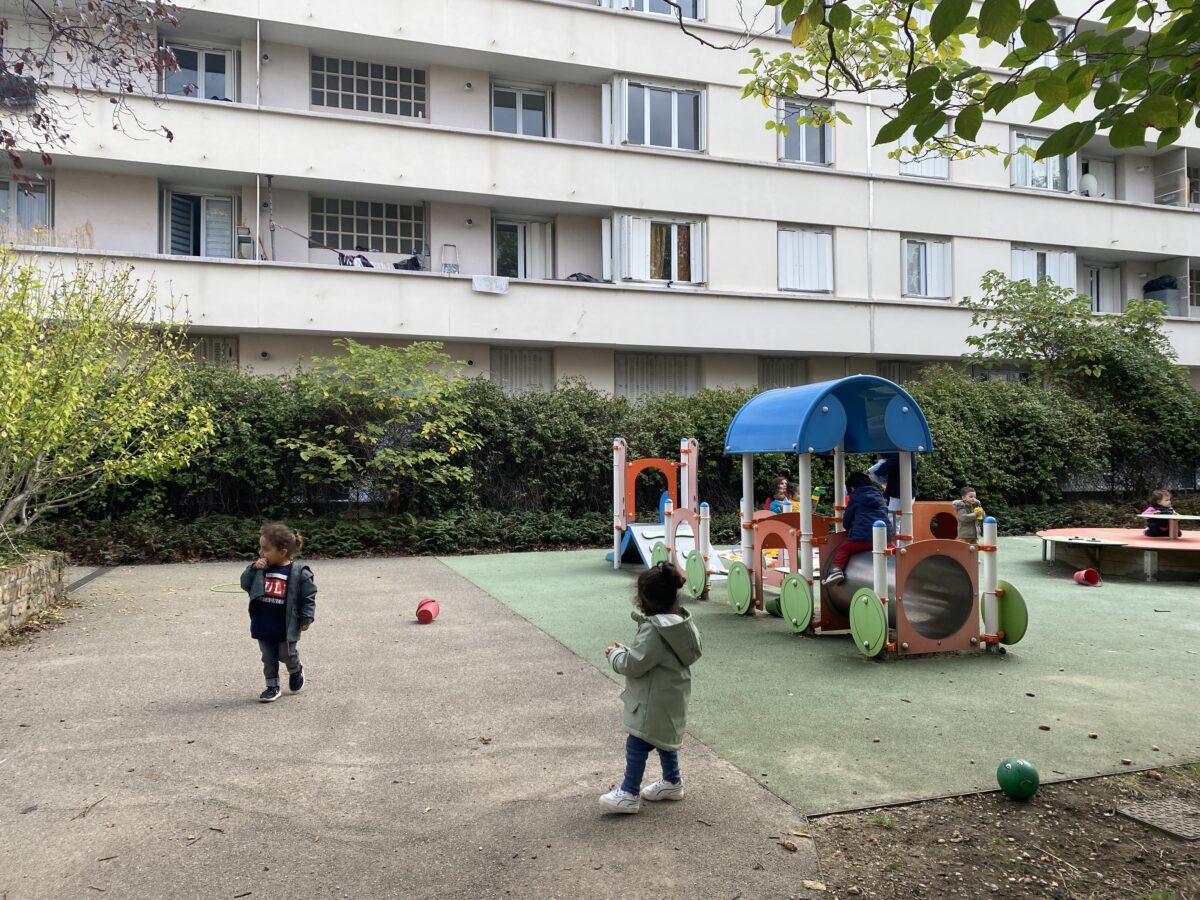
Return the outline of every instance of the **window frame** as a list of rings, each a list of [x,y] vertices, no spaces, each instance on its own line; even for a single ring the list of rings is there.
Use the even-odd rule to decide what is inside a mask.
[[[399,200],[363,200],[359,198],[310,193],[308,197],[307,211],[310,242],[323,249],[345,253],[373,253],[404,257],[418,256],[422,258],[428,257],[430,245],[430,221],[428,204],[423,202],[406,203]],[[378,249],[370,245],[377,235],[371,234],[370,222],[380,220],[382,227],[383,248]],[[349,248],[340,245],[347,234],[367,238],[367,250],[358,250],[359,243],[356,239]],[[421,210],[420,237],[416,235],[417,219],[403,217],[401,209]],[[389,220],[387,213],[389,206],[396,206],[395,235],[387,235]],[[331,200],[340,206],[336,211],[330,211],[326,206],[318,212],[313,206],[318,201],[327,205]],[[344,232],[341,227],[345,219],[353,220],[354,232]],[[340,205],[345,202],[356,204],[353,213],[346,215]],[[367,221],[368,226],[366,235],[359,234],[358,222],[362,220]],[[338,230],[332,231],[326,227],[331,216],[337,220]],[[382,206],[381,216],[375,216],[370,209],[374,203]],[[359,215],[359,203],[367,203],[367,215]],[[322,228],[315,228],[314,215],[322,216]],[[405,224],[410,226],[411,235],[404,238],[402,231]],[[388,240],[396,240],[395,250],[389,249]],[[411,253],[405,249],[405,240],[413,248]],[[337,242],[327,240],[332,235],[338,236]]]
[[[1015,165],[1011,165],[1010,187],[1026,190],[1054,193],[1072,193],[1077,192],[1080,166],[1078,153],[1073,153],[1066,157],[1051,157],[1065,164],[1066,186],[1061,188],[1049,186],[1041,187],[1033,184],[1035,167],[1045,165],[1047,173],[1047,184],[1050,185],[1050,160],[1037,161],[1019,151],[1023,146],[1035,151],[1049,136],[1032,134],[1013,129],[1011,133],[1011,148]],[[1021,173],[1026,173],[1029,183],[1023,183],[1018,180]],[[1034,145],[1029,144],[1030,140],[1037,141]]]
[[[555,383],[554,360],[554,351],[548,348],[513,346],[491,346],[489,352],[489,380],[498,385],[505,394],[511,395],[552,390]],[[539,359],[539,367],[544,367],[546,375],[543,380],[535,385],[532,381],[519,386],[512,383],[510,379],[497,377],[504,367],[497,365],[497,357],[514,354],[526,354],[531,357],[536,354]]]
[[[1087,287],[1086,294],[1092,301],[1092,313],[1097,314],[1117,314],[1121,312],[1122,300],[1121,296],[1122,272],[1121,268],[1115,265],[1076,259],[1076,266],[1082,265],[1087,279]],[[1103,272],[1109,272],[1113,273],[1111,305],[1113,309],[1106,309],[1100,308],[1104,305],[1102,275],[1099,282],[1093,274]]]
[[[815,294],[826,296],[834,294],[836,289],[835,252],[835,231],[834,226],[780,224],[777,229],[777,289],[782,292],[792,293]],[[785,234],[803,234],[828,235],[828,256],[826,268],[828,273],[828,287],[786,287],[783,269],[784,261],[783,242]],[[798,270],[803,282],[804,270],[802,265]],[[802,244],[798,249],[803,251]]]
[[[901,237],[901,296],[905,298],[941,300],[950,300],[953,294],[953,239],[949,236],[906,234]],[[923,276],[925,293],[914,293],[909,291],[909,265],[908,246],[912,243],[919,243],[925,246]],[[945,292],[934,292],[935,284],[931,283],[931,267],[929,249],[930,244],[939,244],[946,247],[942,277],[945,283]]]
[[[645,396],[664,396],[667,392],[655,393],[649,392],[635,393],[629,392],[628,364],[631,359],[642,359],[647,361],[660,360],[665,364],[671,361],[684,367],[684,379],[690,383],[684,386],[689,389],[687,393],[675,393],[674,396],[692,396],[701,389],[701,357],[697,354],[649,352],[619,350],[614,353],[614,396],[622,396],[633,399]],[[625,373],[621,372],[621,362],[626,364]],[[623,373],[626,377],[623,383],[621,377]]]
[[[806,385],[810,383],[810,373],[809,358],[805,356],[785,356],[759,355],[757,359],[758,369],[757,387],[761,390],[766,390]],[[796,382],[792,384],[780,384],[774,383],[767,385],[765,375],[766,369],[773,365],[782,368],[801,370],[803,374],[797,379],[789,378],[785,380]]]
[[[707,283],[707,235],[706,220],[700,218],[639,212],[620,213],[616,216],[618,281],[668,286],[673,285],[701,286]],[[671,265],[673,273],[678,273],[677,227],[683,225],[690,227],[690,252],[691,280],[686,281],[676,278],[663,279],[651,277],[652,267],[651,255],[653,235],[653,228],[655,224],[671,226]],[[640,256],[637,263],[639,270],[635,270],[634,241],[641,238],[634,230],[645,232],[645,275],[640,272]]]
[[[836,158],[835,137],[834,130],[830,124],[820,126],[822,133],[822,143],[825,149],[826,160],[817,162],[786,157],[787,140],[788,136],[779,131],[777,142],[777,154],[779,162],[790,165],[820,168],[832,168]],[[834,104],[806,98],[790,98],[783,101],[783,106],[779,111],[778,118],[779,124],[786,124],[786,120],[793,114],[793,108],[797,111],[815,106],[820,106],[832,110]],[[794,127],[807,129],[815,127],[810,125],[796,126]],[[806,147],[807,143],[801,140],[801,146]],[[793,127],[789,126],[789,135]]]
[[[498,214],[492,217],[492,273],[497,276],[518,280],[552,280],[554,276],[554,220],[548,218],[502,215]],[[499,254],[499,243],[497,239],[497,228],[501,225],[509,225],[517,227],[518,245],[518,275],[502,275],[498,272]],[[529,229],[531,225],[541,225],[546,227],[546,273],[541,276],[532,276],[528,274],[531,253],[535,245],[531,243]]]
[[[1043,280],[1047,280],[1059,287],[1077,291],[1079,259],[1076,251],[1072,248],[1051,247],[1042,245],[1032,245],[1013,243],[1010,247],[1010,277],[1014,280],[1030,280],[1030,284],[1040,284]],[[1013,255],[1019,252],[1030,252],[1046,257],[1041,260],[1035,259],[1035,268],[1040,268],[1042,272],[1035,272],[1036,282],[1024,277],[1018,278],[1015,271],[1016,267],[1013,263]],[[1052,253],[1070,257],[1070,266],[1071,284],[1064,284],[1054,279],[1051,275],[1051,259],[1048,255]]]
[[[196,188],[180,185],[162,186],[161,193],[162,227],[161,240],[162,254],[175,257],[197,259],[238,259],[237,226],[241,209],[241,193],[236,188],[225,191],[208,188]],[[200,202],[200,229],[198,237],[199,253],[177,254],[172,251],[172,198],[176,195],[198,198]],[[211,200],[230,200],[230,241],[229,254],[225,256],[211,256],[204,252],[207,248],[207,222],[205,213],[207,202]]]
[[[642,15],[674,21],[676,17],[674,10],[667,12],[655,12],[645,8],[650,0],[600,0],[601,5],[607,5],[610,9],[632,12]],[[695,0],[697,16],[693,17],[685,15],[681,17],[686,21],[699,22],[706,21],[706,0]],[[642,9],[637,5],[641,3]]]
[[[507,81],[493,81],[490,86],[489,126],[493,133],[529,137],[553,138],[553,88],[546,85],[525,84]],[[496,94],[497,90],[513,92],[517,95],[517,119],[518,129],[523,128],[523,122],[521,101],[524,94],[540,94],[545,98],[544,117],[545,133],[541,135],[529,135],[520,130],[515,132],[501,131],[496,128],[495,112],[496,108]]]
[[[202,60],[206,53],[223,53],[226,57],[226,85],[228,96],[223,99],[214,99],[199,95],[199,90],[203,82],[204,75],[198,66],[197,73],[197,95],[170,93],[167,89],[167,80],[170,74],[164,71],[160,76],[159,92],[166,98],[208,102],[241,102],[240,49],[226,44],[191,40],[173,41],[162,35],[159,47],[175,50],[180,49],[196,52]]]
[[[670,150],[683,153],[700,154],[707,152],[707,91],[706,86],[663,81],[645,80],[624,76],[619,78],[617,94],[619,98],[619,141],[622,145],[657,150]],[[651,103],[643,101],[643,119],[642,123],[644,142],[636,144],[630,140],[630,108],[629,97],[631,87],[670,92],[672,96],[671,109],[671,125],[672,145],[668,147],[649,142],[651,123]],[[681,94],[695,94],[698,98],[697,131],[697,147],[693,149],[679,146],[678,99]]]
[[[390,121],[397,119],[419,121],[429,121],[430,91],[429,71],[427,67],[396,62],[359,59],[310,49],[308,63],[308,79],[307,93],[308,107],[311,111],[332,114],[375,117]],[[324,61],[335,60],[339,61],[339,70],[336,75],[328,69],[322,69],[320,74],[325,78],[325,85],[319,88],[314,86],[313,81],[317,73],[313,64],[318,57]],[[373,97],[371,82],[380,82],[382,92],[380,96],[382,110],[377,111],[370,108]],[[355,84],[349,94],[355,101],[353,106],[347,107],[339,101],[346,94],[343,84],[344,78],[350,78]],[[326,99],[331,93],[340,98],[337,105],[315,102],[314,95],[318,90]],[[396,97],[387,97],[387,90],[390,83],[396,84]],[[365,96],[368,109],[358,109],[358,96]],[[356,69],[352,75],[341,70],[348,61]],[[361,95],[358,83],[361,79],[367,82],[367,92]],[[329,87],[329,79],[335,76],[339,83],[332,91]],[[402,88],[409,88],[410,97],[406,100],[401,97]],[[388,102],[395,102],[397,112],[387,112]],[[403,70],[408,70],[411,80],[401,80],[400,76]],[[367,67],[367,75],[358,74],[359,64]],[[381,74],[378,78],[371,72],[374,66],[380,67]],[[389,69],[396,69],[396,76],[394,80],[387,77]],[[408,104],[411,109],[410,113],[401,112],[402,104]],[[424,95],[420,102],[415,98],[419,91]],[[422,81],[417,81],[417,73],[421,73]]]
[[[912,157],[905,159],[906,151],[902,151],[898,160],[899,164],[899,173],[902,177],[924,179],[930,181],[950,181],[950,158],[936,154],[932,157],[917,161]],[[906,166],[923,166],[936,159],[941,163],[943,170],[940,174],[929,174],[920,171],[906,170]],[[909,128],[898,143],[899,147],[915,144],[915,139],[913,135],[914,128]],[[950,122],[943,124],[941,131],[943,135],[949,135],[950,129]]]
[[[37,223],[26,225],[21,224],[18,219],[18,198],[21,190],[31,185],[44,188],[45,200],[46,221],[40,224],[46,229],[52,229],[54,225],[54,181],[52,177],[43,176],[42,180],[34,182],[24,182],[12,177],[0,178],[0,184],[7,184],[7,215],[0,216],[0,226],[18,228],[24,231],[33,231]]]

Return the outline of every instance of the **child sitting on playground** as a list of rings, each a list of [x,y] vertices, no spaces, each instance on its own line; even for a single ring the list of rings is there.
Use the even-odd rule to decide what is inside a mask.
[[[643,572],[637,580],[636,610],[631,614],[639,629],[630,648],[614,642],[604,653],[614,671],[626,677],[623,724],[627,734],[625,775],[620,787],[600,797],[600,804],[613,812],[630,814],[640,812],[641,801],[682,800],[684,795],[677,754],[683,737],[691,684],[690,666],[701,657],[701,638],[689,612],[678,604],[677,594],[684,581],[670,563],[663,562]],[[649,751],[657,749],[664,777],[642,790],[641,783]]]
[[[977,498],[976,490],[969,486],[963,486],[960,490],[960,499],[952,502],[956,515],[958,526],[957,540],[977,545],[980,535],[981,524],[984,514],[981,504]]]
[[[875,521],[883,521],[887,527],[888,545],[892,544],[893,526],[886,502],[880,490],[865,473],[853,473],[847,480],[846,486],[850,493],[850,498],[843,515],[843,527],[848,534],[834,553],[830,570],[823,580],[823,584],[830,585],[837,584],[845,580],[844,568],[852,555],[873,549],[873,527]]]
[[[1166,490],[1161,489],[1153,491],[1149,499],[1149,507],[1143,511],[1142,515],[1158,514],[1171,515],[1176,515],[1177,513],[1173,506],[1171,493]],[[1156,537],[1169,537],[1170,524],[1166,519],[1151,519],[1147,521],[1147,527],[1144,532],[1145,536]]]
[[[784,508],[784,502],[791,499],[788,479],[784,477],[775,477],[771,483],[771,492],[763,502],[763,509],[776,513],[782,512]]]

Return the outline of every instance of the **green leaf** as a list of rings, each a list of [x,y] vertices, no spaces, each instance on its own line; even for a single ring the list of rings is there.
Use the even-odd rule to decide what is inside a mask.
[[[1051,26],[1045,22],[1027,20],[1020,28],[1021,40],[1027,50],[1040,54],[1052,47],[1057,43],[1058,38]]]
[[[983,121],[983,111],[981,106],[973,105],[962,108],[955,120],[955,131],[958,136],[968,141],[974,141]]]
[[[1109,107],[1116,103],[1120,99],[1122,91],[1119,85],[1115,82],[1105,81],[1097,89],[1094,96],[1094,103],[1097,108],[1104,109]]]
[[[1016,99],[1020,89],[1016,82],[995,84],[990,88],[985,96],[983,106],[985,111],[998,112],[1004,109]]]
[[[1141,124],[1160,129],[1175,127],[1179,124],[1178,108],[1174,100],[1170,97],[1159,95],[1146,97],[1137,107],[1134,113]]]
[[[1177,127],[1172,127],[1162,131],[1157,141],[1157,146],[1160,150],[1176,142],[1181,136],[1181,128]]]
[[[939,133],[947,118],[945,111],[935,110],[915,126],[913,136],[917,143],[923,143]]]
[[[1112,127],[1109,136],[1110,142],[1114,148],[1141,147],[1145,144],[1145,126],[1139,122],[1136,116],[1132,114],[1127,114],[1120,117]]]
[[[1136,0],[1114,0],[1104,11],[1101,15],[1101,20],[1107,22],[1107,30],[1111,31],[1124,25],[1131,19],[1136,10]]]
[[[939,45],[949,36],[954,33],[958,26],[964,21],[971,9],[971,0],[940,0],[932,15],[929,28],[931,39],[935,45]]]
[[[909,126],[909,122],[904,116],[900,115],[886,123],[879,131],[874,142],[875,145],[891,143],[900,139],[906,132]]]
[[[978,31],[980,35],[990,38],[998,42],[1006,42],[1015,30],[1021,14],[1020,0],[984,0],[980,11]]]
[[[1034,94],[1045,103],[1053,103],[1057,106],[1063,104],[1069,95],[1066,83],[1060,79],[1052,77],[1041,80],[1034,87]]]
[[[837,2],[829,9],[828,16],[828,21],[833,28],[841,30],[847,30],[851,27],[852,19],[852,13],[848,4],[844,2]]]
[[[1068,156],[1082,147],[1095,133],[1095,126],[1091,123],[1076,122],[1066,126],[1051,134],[1041,145],[1035,153],[1035,159],[1041,160],[1052,157]]]
[[[1059,16],[1060,12],[1054,0],[1033,0],[1026,10],[1026,20],[1045,22]]]
[[[910,91],[915,93],[932,89],[939,81],[941,77],[941,68],[936,65],[931,65],[916,70],[909,75],[906,82]]]

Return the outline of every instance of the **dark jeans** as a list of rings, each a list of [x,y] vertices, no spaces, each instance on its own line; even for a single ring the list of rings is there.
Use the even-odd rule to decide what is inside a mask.
[[[279,683],[279,667],[280,661],[284,663],[289,674],[295,673],[301,669],[301,663],[298,654],[297,642],[275,642],[259,640],[264,674],[267,686],[277,687]]]
[[[626,745],[626,769],[621,789],[630,794],[639,794],[648,756],[651,750],[657,750],[661,762],[664,780],[677,784],[682,781],[678,761],[678,751],[670,751],[656,748],[649,743],[633,735],[628,735]]]

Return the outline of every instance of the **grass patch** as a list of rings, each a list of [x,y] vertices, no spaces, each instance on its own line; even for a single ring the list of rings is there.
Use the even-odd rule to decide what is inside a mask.
[[[886,815],[880,814],[875,814],[867,818],[868,823],[874,826],[890,830],[896,827],[896,820]]]

